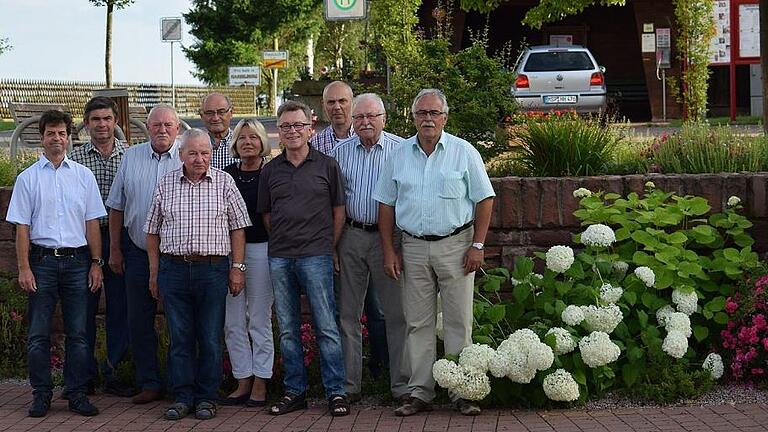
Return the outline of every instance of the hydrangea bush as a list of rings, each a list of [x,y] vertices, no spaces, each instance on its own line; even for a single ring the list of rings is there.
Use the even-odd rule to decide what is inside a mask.
[[[578,251],[566,245],[555,246],[532,257],[517,257],[513,271],[501,267],[489,270],[479,281],[475,293],[473,338],[476,344],[466,348],[456,360],[441,360],[434,371],[437,383],[458,393],[469,394],[477,400],[490,396],[497,403],[542,406],[552,402],[580,402],[615,388],[630,388],[647,377],[649,357],[661,355],[695,369],[709,371],[713,380],[723,375],[723,359],[711,353],[712,340],[729,322],[725,300],[734,294],[737,284],[759,263],[751,247],[753,240],[745,231],[752,223],[739,214],[740,200],[731,199],[725,213],[707,215],[711,209],[704,198],[663,193],[650,182],[643,197],[633,192],[626,197],[579,189],[580,207],[575,213],[585,228],[573,237]],[[511,299],[499,292],[511,285]],[[765,347],[768,351],[768,324],[761,328],[766,330]],[[479,375],[489,375],[489,387]],[[538,266],[544,274],[533,272]]]
[[[765,379],[768,374],[768,300],[768,275],[763,275],[755,280],[749,282],[738,292],[726,300],[725,310],[729,317],[726,328],[721,331],[720,351],[728,362],[728,372],[731,378],[737,381],[753,382]],[[721,367],[720,374],[724,372]]]

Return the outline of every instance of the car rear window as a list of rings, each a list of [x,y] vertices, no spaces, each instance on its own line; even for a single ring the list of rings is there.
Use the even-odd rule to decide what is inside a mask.
[[[553,52],[539,52],[530,54],[524,67],[524,71],[533,72],[566,71],[591,70],[595,68],[587,53],[582,51],[578,52],[555,51]]]

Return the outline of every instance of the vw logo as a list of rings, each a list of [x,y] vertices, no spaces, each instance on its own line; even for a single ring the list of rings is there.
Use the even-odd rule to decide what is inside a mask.
[[[556,76],[556,80],[558,81],[562,81],[563,79],[563,75],[559,74]]]

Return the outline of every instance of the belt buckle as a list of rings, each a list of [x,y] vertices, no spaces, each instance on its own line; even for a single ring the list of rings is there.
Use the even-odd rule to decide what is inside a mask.
[[[61,257],[65,256],[64,254],[60,254],[59,251],[60,248],[53,248],[53,255],[56,257]]]
[[[192,263],[194,261],[192,261],[187,258],[191,255],[182,255],[182,258],[184,262],[188,263]]]

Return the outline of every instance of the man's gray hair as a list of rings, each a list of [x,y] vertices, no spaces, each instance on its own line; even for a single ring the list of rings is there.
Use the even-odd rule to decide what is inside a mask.
[[[219,96],[224,98],[227,104],[228,108],[231,108],[233,105],[231,98],[227,95],[223,93],[219,92],[214,92],[207,94],[201,101],[201,105],[200,109],[202,110],[202,108],[210,97],[215,96]]]
[[[373,93],[363,93],[353,98],[352,104],[352,111],[353,113],[358,105],[363,102],[368,101],[374,102],[380,108],[381,112],[386,112],[384,104],[381,98],[377,95]]]
[[[415,117],[416,106],[421,99],[427,96],[434,96],[439,97],[442,103],[442,111],[447,115],[449,111],[449,108],[445,94],[441,90],[433,88],[427,88],[420,91],[414,99],[411,107],[412,113]]]
[[[197,138],[204,137],[206,142],[212,147],[210,139],[210,135],[205,131],[199,128],[191,128],[183,133],[180,138],[180,142],[179,151],[185,150],[186,147],[189,141]]]
[[[160,103],[151,108],[148,114],[147,119],[147,124],[149,124],[150,119],[152,119],[155,113],[160,110],[166,110],[170,111],[173,115],[175,119],[177,124],[180,124],[180,120],[178,114],[173,106],[164,103]]]

